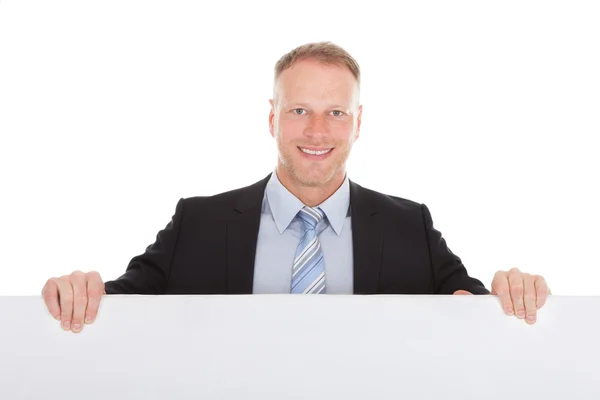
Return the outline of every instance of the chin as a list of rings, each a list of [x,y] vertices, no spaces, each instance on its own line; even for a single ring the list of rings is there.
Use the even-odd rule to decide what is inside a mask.
[[[335,167],[334,163],[320,163],[320,165],[305,162],[306,160],[284,157],[279,159],[282,166],[285,171],[287,176],[302,186],[311,187],[323,187],[331,183],[331,182],[335,177],[339,169]]]
[[[316,187],[320,187],[325,186],[332,180],[333,174],[319,171],[313,171],[303,172],[297,171],[296,175],[296,179],[302,184],[306,186]]]

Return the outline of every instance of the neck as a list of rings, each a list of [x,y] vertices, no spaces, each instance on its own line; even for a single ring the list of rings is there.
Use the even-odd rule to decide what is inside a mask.
[[[322,203],[330,197],[340,188],[344,181],[345,177],[345,171],[341,171],[337,173],[332,180],[324,185],[316,186],[305,185],[292,178],[288,172],[280,165],[278,165],[276,170],[277,176],[282,185],[304,204],[310,207],[314,207]]]

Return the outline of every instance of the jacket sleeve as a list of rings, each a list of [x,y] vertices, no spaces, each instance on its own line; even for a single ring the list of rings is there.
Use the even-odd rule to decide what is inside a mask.
[[[435,294],[452,294],[457,290],[465,290],[475,294],[491,294],[481,281],[469,276],[467,271],[460,258],[451,252],[440,232],[434,228],[432,218],[427,206],[421,204],[429,249],[430,259],[434,282]]]
[[[184,202],[181,198],[177,204],[175,213],[167,226],[157,234],[155,242],[146,248],[144,253],[135,257],[130,261],[125,273],[115,280],[105,282],[105,288],[106,294],[164,294],[166,290],[172,263],[177,247],[181,225],[184,213]]]

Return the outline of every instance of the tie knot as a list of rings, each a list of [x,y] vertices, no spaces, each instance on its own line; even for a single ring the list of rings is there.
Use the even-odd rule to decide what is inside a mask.
[[[298,212],[298,216],[303,222],[306,229],[315,229],[317,225],[324,217],[324,212],[320,208],[316,207],[309,207],[305,206]]]

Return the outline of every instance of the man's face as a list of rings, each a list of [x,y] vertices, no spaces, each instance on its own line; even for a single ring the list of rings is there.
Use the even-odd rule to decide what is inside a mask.
[[[272,107],[269,117],[270,132],[277,142],[279,157],[277,171],[280,179],[294,185],[322,187],[332,184],[341,184],[345,171],[345,165],[353,144],[359,135],[362,107],[358,105],[359,90],[357,82],[349,68],[332,65],[326,65],[314,60],[302,60],[282,72],[275,86],[275,99],[269,101]]]

